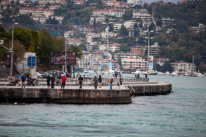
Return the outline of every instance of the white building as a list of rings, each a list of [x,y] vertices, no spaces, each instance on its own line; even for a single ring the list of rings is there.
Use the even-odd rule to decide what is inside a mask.
[[[124,22],[124,26],[128,29],[130,28],[131,30],[133,28],[135,23],[137,23],[137,22],[133,20],[129,20],[129,21]]]
[[[105,15],[92,15],[90,18],[90,25],[93,25],[94,21],[94,18],[96,23],[99,22],[101,23],[105,21]]]
[[[127,2],[130,6],[134,7],[136,5],[140,5],[141,4],[141,0],[127,0]]]
[[[73,31],[68,31],[64,32],[64,38],[69,38],[73,36],[74,36],[75,32]]]
[[[59,23],[60,24],[62,24],[63,18],[65,17],[61,16],[51,16],[52,20],[54,17],[56,21],[57,20]]]
[[[115,43],[113,44],[109,44],[109,46],[108,51],[115,52],[116,51],[120,51],[120,48],[121,44]]]
[[[139,18],[143,20],[144,21],[150,21],[151,16],[149,15],[147,10],[145,9],[137,9],[139,10],[134,10],[132,14],[133,14],[133,18]]]
[[[187,62],[175,62],[171,63],[173,70],[174,71],[179,72],[181,70],[187,72],[194,72],[196,67],[196,66],[191,63]]]
[[[120,21],[114,23],[113,26],[113,30],[116,31],[122,28],[120,27],[125,24],[123,23],[126,21],[122,20],[118,20]]]
[[[103,39],[107,39],[107,36],[109,38],[116,37],[118,33],[110,32],[101,32],[101,36]]]
[[[127,58],[122,58],[121,61],[123,68],[126,69],[135,70],[133,69],[137,70],[136,69],[142,70],[146,70],[148,61],[145,61],[145,59],[143,59],[140,57],[125,57]]]

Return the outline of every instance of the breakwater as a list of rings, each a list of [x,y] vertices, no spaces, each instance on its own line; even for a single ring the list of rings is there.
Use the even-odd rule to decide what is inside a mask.
[[[104,90],[84,89],[83,90],[77,89],[57,89],[27,88],[1,88],[0,91],[0,102],[18,102],[39,103],[68,103],[73,104],[71,103],[78,104],[118,104],[131,103],[131,99],[130,95],[129,90]]]

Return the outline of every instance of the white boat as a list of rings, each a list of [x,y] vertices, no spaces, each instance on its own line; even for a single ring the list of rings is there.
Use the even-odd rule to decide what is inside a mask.
[[[166,75],[166,74],[162,72],[158,72],[158,75]]]
[[[173,72],[172,74],[171,72],[171,76],[179,76],[177,72]]]
[[[88,73],[92,74],[96,73],[92,70],[89,70]]]
[[[205,76],[203,74],[199,72],[198,74],[197,72],[197,77],[200,77]]]
[[[166,71],[165,75],[166,73],[166,75],[170,75],[169,71]]]
[[[149,73],[149,75],[157,75],[159,73],[157,72],[153,70],[152,69]]]

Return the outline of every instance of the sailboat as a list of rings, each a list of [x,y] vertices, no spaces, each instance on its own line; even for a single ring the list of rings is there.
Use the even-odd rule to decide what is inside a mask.
[[[193,54],[192,67],[192,74],[191,72],[190,77],[197,77],[197,75],[194,71],[194,56]]]

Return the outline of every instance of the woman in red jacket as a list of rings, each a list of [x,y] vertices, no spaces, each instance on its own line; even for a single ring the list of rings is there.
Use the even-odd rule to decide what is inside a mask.
[[[65,76],[65,74],[62,78],[61,90],[63,88],[64,89],[67,78]]]

